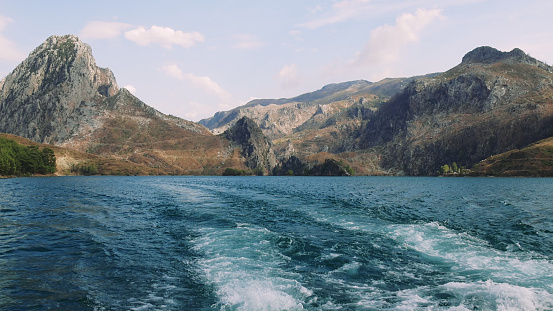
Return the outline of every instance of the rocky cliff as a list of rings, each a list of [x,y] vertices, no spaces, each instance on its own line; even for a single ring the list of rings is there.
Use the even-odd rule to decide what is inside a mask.
[[[441,165],[454,162],[468,167],[492,155],[523,147],[536,141],[553,135],[553,71],[551,67],[530,57],[517,49],[507,53],[487,47],[482,47],[470,52],[463,58],[462,63],[447,72],[432,78],[414,81],[383,106],[359,132],[359,143],[362,148],[368,148],[382,156],[382,165],[410,175],[433,175]]]
[[[0,82],[0,132],[11,133],[31,139],[38,142],[58,144],[70,139],[81,128],[81,124],[90,123],[92,115],[98,114],[91,109],[83,106],[83,101],[96,103],[116,94],[120,90],[111,70],[97,67],[89,46],[81,42],[77,37],[69,35],[61,37],[53,36],[49,38],[32,52],[27,59],[17,66],[13,72]]]
[[[257,124],[253,120],[246,117],[243,117],[235,123],[232,127],[225,131],[222,135],[240,148],[240,151],[246,160],[245,164],[249,168],[261,172],[265,175],[269,175],[276,163],[276,159],[273,151],[271,142],[269,140],[263,133]]]

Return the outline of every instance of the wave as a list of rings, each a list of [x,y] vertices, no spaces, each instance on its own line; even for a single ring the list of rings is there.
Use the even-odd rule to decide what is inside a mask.
[[[243,310],[302,310],[304,302],[313,296],[313,292],[303,286],[300,281],[302,276],[283,269],[289,259],[274,248],[270,241],[275,238],[275,233],[263,228],[254,226],[244,223],[239,223],[233,228],[224,229],[218,228],[200,228],[201,237],[193,241],[196,251],[203,253],[203,257],[196,263],[208,282],[213,285],[220,300],[214,307],[222,309]]]

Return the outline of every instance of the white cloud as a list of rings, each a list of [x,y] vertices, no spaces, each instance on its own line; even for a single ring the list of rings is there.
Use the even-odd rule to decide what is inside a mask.
[[[308,8],[309,13],[312,15],[317,13],[318,12],[323,10],[322,6],[318,5],[314,6],[316,7]]]
[[[127,89],[131,94],[135,95],[137,90],[136,89],[133,85],[125,85],[127,86],[123,86],[123,88]]]
[[[190,74],[185,74],[185,78],[191,82],[194,86],[199,88],[203,90],[208,93],[212,93],[216,95],[223,101],[229,101],[232,97],[230,93],[225,90],[221,87],[209,77],[205,76],[198,76],[188,73]]]
[[[488,0],[450,0],[446,1],[440,0],[403,0],[399,1],[367,0],[341,0],[332,2],[334,3],[329,9],[323,8],[312,11],[310,15],[318,15],[309,21],[298,25],[310,29],[317,29],[326,26],[348,21],[355,19],[366,19],[374,17],[379,18],[387,14],[400,11],[412,10],[416,8],[424,7],[431,8],[442,8],[447,7],[452,8],[458,6],[465,6],[472,3],[485,2]],[[319,10],[321,14],[313,14],[318,12]]]
[[[260,48],[266,45],[266,43],[259,40],[254,36],[250,34],[238,34],[233,36],[233,40],[237,41],[237,43],[233,45],[233,48],[238,49],[245,49],[249,50],[256,49]]]
[[[132,28],[134,26],[126,23],[116,22],[93,21],[88,23],[87,23],[80,33],[80,37],[83,39],[112,39],[117,37],[121,35],[125,31]]]
[[[302,76],[298,72],[297,67],[294,63],[289,65],[285,65],[278,73],[277,77],[281,83],[281,87],[284,89],[292,89],[297,87],[301,85],[302,81]]]
[[[162,71],[168,75],[172,77],[176,78],[180,80],[184,80],[185,78],[183,73],[180,68],[176,65],[174,64],[169,64],[171,65],[166,65],[161,68]]]
[[[13,22],[12,18],[0,16],[0,61],[20,61],[24,59],[25,55],[17,46],[14,42],[4,37],[1,33],[8,24]]]
[[[220,100],[224,102],[228,102],[232,100],[232,95],[221,87],[209,77],[205,76],[197,76],[190,73],[183,73],[179,67],[174,64],[164,66],[161,70],[170,76],[184,81],[189,81],[195,87],[200,89],[207,93],[213,94],[217,96]]]
[[[351,64],[356,67],[365,67],[371,65],[381,65],[395,61],[399,59],[401,50],[406,45],[418,41],[420,32],[428,25],[435,20],[444,18],[440,10],[436,9],[432,10],[418,9],[415,14],[406,13],[397,18],[395,25],[387,25],[381,26],[371,31],[370,39],[362,51],[358,53],[356,58]]]
[[[301,26],[311,29],[316,29],[324,26],[341,22],[364,15],[370,7],[371,0],[345,0],[337,2],[333,4],[331,12],[320,18],[300,25]],[[311,15],[321,10],[321,7],[317,7],[317,10],[311,11]]]
[[[125,38],[139,45],[144,46],[152,44],[152,43],[157,44],[167,49],[171,49],[175,45],[187,48],[194,46],[197,42],[204,42],[204,36],[198,32],[192,32],[186,33],[179,30],[175,30],[168,27],[160,27],[155,25],[148,29],[141,27],[125,32]]]

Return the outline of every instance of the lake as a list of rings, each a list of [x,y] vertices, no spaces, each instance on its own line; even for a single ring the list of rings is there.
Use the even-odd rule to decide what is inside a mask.
[[[446,310],[553,310],[553,179],[361,177],[346,178],[324,177],[54,177],[0,179],[0,310],[59,309],[64,310]]]

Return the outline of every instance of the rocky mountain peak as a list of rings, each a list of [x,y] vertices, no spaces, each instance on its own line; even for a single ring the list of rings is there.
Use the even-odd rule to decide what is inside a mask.
[[[59,143],[69,138],[78,129],[80,121],[75,119],[75,115],[80,116],[84,115],[79,110],[85,101],[90,103],[97,102],[114,95],[119,91],[114,75],[110,70],[98,67],[93,56],[91,47],[72,34],[64,36],[52,36],[47,39],[8,75],[0,83],[0,132],[10,133],[25,137],[38,142],[53,143]],[[64,123],[65,127],[57,126]]]
[[[92,49],[88,44],[84,43],[75,35],[66,35],[64,36],[52,36],[39,46],[0,83],[1,94],[4,98],[13,97],[28,97],[58,88],[75,92],[74,96],[84,98],[91,98],[98,95],[105,97],[113,96],[119,90],[113,73],[108,69],[98,67],[92,54]]]
[[[264,137],[263,133],[257,124],[251,118],[243,117],[237,121],[234,126],[225,132],[225,135],[231,140],[241,144],[247,143],[248,141],[255,140],[263,139]]]
[[[272,145],[268,138],[263,133],[260,127],[251,119],[247,117],[243,117],[236,122],[233,126],[223,133],[224,136],[235,144],[241,147],[241,153],[246,159],[246,165],[252,169],[261,169],[266,174],[268,174],[276,164],[276,159],[272,149]]]
[[[521,63],[536,66],[549,72],[553,72],[553,68],[542,62],[530,56],[517,47],[509,52],[503,52],[488,46],[483,46],[474,49],[466,54],[462,59],[462,64],[491,64],[501,62]]]

